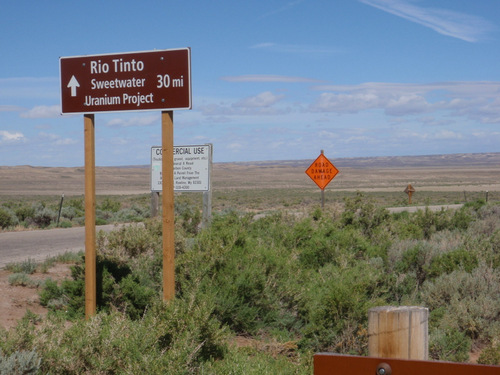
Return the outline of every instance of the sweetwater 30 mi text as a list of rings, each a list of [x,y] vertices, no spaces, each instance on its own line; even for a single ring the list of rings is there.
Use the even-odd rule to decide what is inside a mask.
[[[138,107],[145,103],[154,103],[153,97],[153,93],[146,95],[143,94],[139,93],[132,95],[125,93],[121,96],[110,96],[106,95],[99,97],[94,97],[90,95],[85,96],[84,106],[106,106],[111,105],[130,104],[134,104],[138,106]]]

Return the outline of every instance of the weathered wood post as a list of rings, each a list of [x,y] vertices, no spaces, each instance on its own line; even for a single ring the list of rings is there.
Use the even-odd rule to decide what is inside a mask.
[[[368,332],[369,340],[368,344],[369,356],[399,359],[428,360],[428,322],[429,312],[428,308],[407,306],[398,307],[390,306],[383,306],[370,309],[368,313]]]

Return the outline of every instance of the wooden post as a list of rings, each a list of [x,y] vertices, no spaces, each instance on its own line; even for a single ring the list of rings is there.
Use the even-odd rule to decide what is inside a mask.
[[[370,309],[368,315],[368,332],[369,340],[368,344],[369,356],[399,359],[428,360],[428,320],[429,312],[427,308],[421,307],[410,307],[406,306],[400,307],[384,306]]]
[[[174,227],[174,190],[173,167],[173,111],[162,111],[162,202],[163,248],[163,295],[164,301],[169,301],[173,299],[175,294],[175,266],[174,262],[175,254]]]
[[[95,216],[95,209],[96,205],[95,200],[95,129],[94,114],[84,114],[84,136],[85,170],[85,315],[87,319],[96,314],[96,239]]]
[[[151,216],[152,218],[156,217],[158,213],[159,203],[159,192],[153,191],[155,192],[151,192]]]

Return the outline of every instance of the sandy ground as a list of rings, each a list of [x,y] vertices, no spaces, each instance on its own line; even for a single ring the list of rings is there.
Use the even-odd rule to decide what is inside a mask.
[[[0,326],[6,329],[10,329],[16,326],[19,320],[23,318],[28,310],[35,314],[42,316],[47,315],[47,309],[39,304],[39,288],[35,287],[19,286],[14,286],[9,283],[9,277],[13,274],[6,270],[0,270]],[[70,277],[70,265],[64,264],[57,264],[46,272],[48,273],[35,273],[29,276],[33,281],[42,281],[48,278],[57,281]]]

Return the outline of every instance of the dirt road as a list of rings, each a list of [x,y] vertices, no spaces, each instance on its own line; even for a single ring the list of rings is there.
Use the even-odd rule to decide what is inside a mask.
[[[21,262],[29,258],[38,262],[43,261],[50,257],[67,252],[76,252],[84,250],[85,236],[85,227],[75,227],[77,228],[39,230],[16,232],[10,232],[0,233],[0,269],[13,262]],[[110,231],[117,227],[114,225],[96,226],[96,232],[101,230]]]
[[[442,209],[446,210],[451,209],[459,209],[464,205],[462,204],[453,204],[449,205],[445,205],[423,206],[417,206],[401,207],[397,207],[387,208],[388,211],[392,213],[397,213],[405,211],[410,212],[415,212],[419,210],[420,210],[424,211],[427,207],[430,211],[441,211]]]

